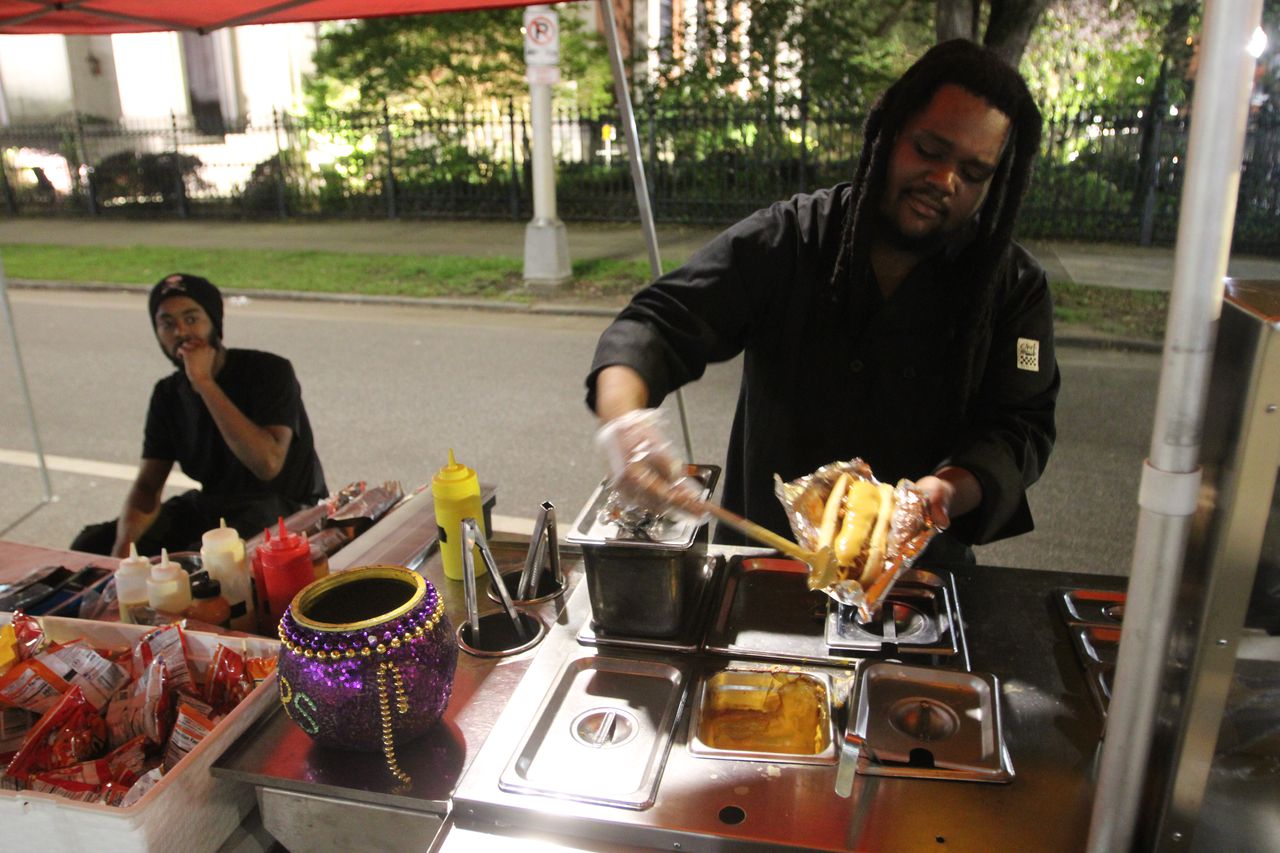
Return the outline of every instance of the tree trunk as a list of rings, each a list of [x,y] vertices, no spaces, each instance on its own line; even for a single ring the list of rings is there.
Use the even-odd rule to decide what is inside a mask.
[[[978,42],[978,29],[981,0],[937,0],[936,9],[936,34],[938,43],[957,38],[962,38]]]
[[[991,0],[991,11],[983,43],[998,54],[1013,67],[1017,67],[1035,26],[1051,0]]]

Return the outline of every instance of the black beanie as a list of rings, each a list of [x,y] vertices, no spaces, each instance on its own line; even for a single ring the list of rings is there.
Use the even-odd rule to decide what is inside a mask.
[[[148,301],[150,318],[154,330],[156,321],[155,316],[160,304],[166,299],[175,296],[186,296],[201,306],[209,317],[217,336],[222,338],[223,310],[222,295],[217,287],[203,277],[180,273],[176,273],[165,277],[152,288]]]

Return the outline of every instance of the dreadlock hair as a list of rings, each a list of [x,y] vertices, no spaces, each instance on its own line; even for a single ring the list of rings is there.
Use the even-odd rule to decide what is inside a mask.
[[[952,339],[953,407],[961,419],[967,414],[979,385],[989,343],[999,274],[1007,260],[1016,216],[1030,180],[1034,158],[1038,155],[1042,123],[1041,115],[1022,77],[995,53],[972,42],[957,38],[932,47],[877,100],[866,119],[863,145],[844,222],[842,240],[832,280],[833,293],[850,285],[867,267],[878,205],[885,188],[888,165],[895,140],[908,120],[926,107],[940,86],[952,83],[979,97],[1010,118],[1011,132],[974,225],[974,236],[951,267],[957,272],[947,288],[959,326]]]

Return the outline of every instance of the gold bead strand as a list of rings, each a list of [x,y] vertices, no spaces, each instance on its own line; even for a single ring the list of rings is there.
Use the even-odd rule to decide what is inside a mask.
[[[395,669],[391,664],[384,662],[379,666],[376,675],[382,734],[382,744],[384,756],[388,767],[393,776],[406,785],[412,785],[411,777],[399,767],[395,754],[394,737],[389,696],[388,694],[386,673],[388,668]]]
[[[388,663],[387,665],[390,669],[393,677],[394,684],[397,703],[397,710],[399,714],[403,715],[408,713],[409,709],[408,703],[404,688],[401,672],[395,664]]]

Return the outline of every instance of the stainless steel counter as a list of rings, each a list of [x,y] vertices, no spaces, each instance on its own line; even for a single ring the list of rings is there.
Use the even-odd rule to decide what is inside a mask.
[[[834,795],[836,767],[709,759],[688,752],[688,707],[676,732],[652,807],[632,810],[502,791],[497,785],[545,693],[566,660],[597,654],[637,654],[581,646],[575,635],[590,611],[584,589],[570,599],[565,618],[548,636],[456,792],[453,815],[441,848],[445,851],[475,850],[479,834],[486,834],[485,849],[523,848],[531,837],[577,849],[608,849],[636,845],[685,850],[793,847],[818,850],[1025,849],[1075,851],[1083,846],[1092,799],[1092,769],[1098,748],[1101,725],[1065,627],[1050,598],[1054,589],[1080,585],[1121,587],[1124,579],[988,567],[955,568],[974,670],[997,674],[1003,687],[1005,733],[1017,777],[1008,785],[856,777],[852,796],[844,800]],[[698,672],[724,665],[724,658],[699,657],[694,662],[696,684]]]
[[[654,846],[685,850],[792,847],[825,850],[1000,849],[1077,850],[1087,829],[1101,722],[1051,592],[1077,585],[1123,588],[1123,579],[992,567],[954,568],[973,669],[997,674],[1002,683],[1005,734],[1017,776],[1009,785],[857,777],[851,798],[834,796],[835,767],[710,759],[687,751],[689,703],[685,701],[652,807],[634,810],[503,792],[497,784],[553,679],[569,658],[605,655],[662,660],[664,653],[582,645],[577,636],[591,614],[579,554],[562,549],[569,582],[567,594],[535,609],[550,629],[542,644],[516,657],[493,659],[460,654],[452,699],[441,725],[398,755],[414,785],[398,788],[378,755],[320,749],[280,711],[265,718],[221,757],[213,772],[256,785],[264,826],[289,848],[347,850],[353,845],[386,849],[461,851],[526,848],[534,839],[553,850],[620,850]],[[444,591],[447,614],[456,627],[464,618],[461,583],[445,580],[435,554],[423,566],[424,574]],[[528,546],[523,539],[498,537],[492,544],[503,571],[520,567]],[[685,691],[691,693],[702,673],[723,666],[727,658],[711,655],[683,655],[691,670]],[[828,666],[843,700],[855,659],[846,667]],[[497,612],[497,605],[482,596],[482,613]]]
[[[247,732],[217,761],[211,772],[256,786],[263,823],[280,841],[297,850],[349,850],[351,841],[372,849],[427,849],[449,812],[452,794],[536,653],[537,648],[506,658],[483,658],[460,653],[450,702],[441,723],[416,742],[396,752],[400,764],[414,782],[404,787],[387,771],[382,754],[340,751],[317,746],[278,706]],[[462,582],[445,579],[437,551],[426,559],[420,570],[443,594],[446,613],[455,630],[466,618]],[[562,548],[568,590],[565,596],[537,605],[533,610],[545,624],[554,625],[564,601],[582,578],[581,556]],[[527,539],[498,535],[489,541],[501,571],[522,569],[527,551]],[[498,612],[501,607],[482,593],[489,585],[481,577],[480,616]]]

